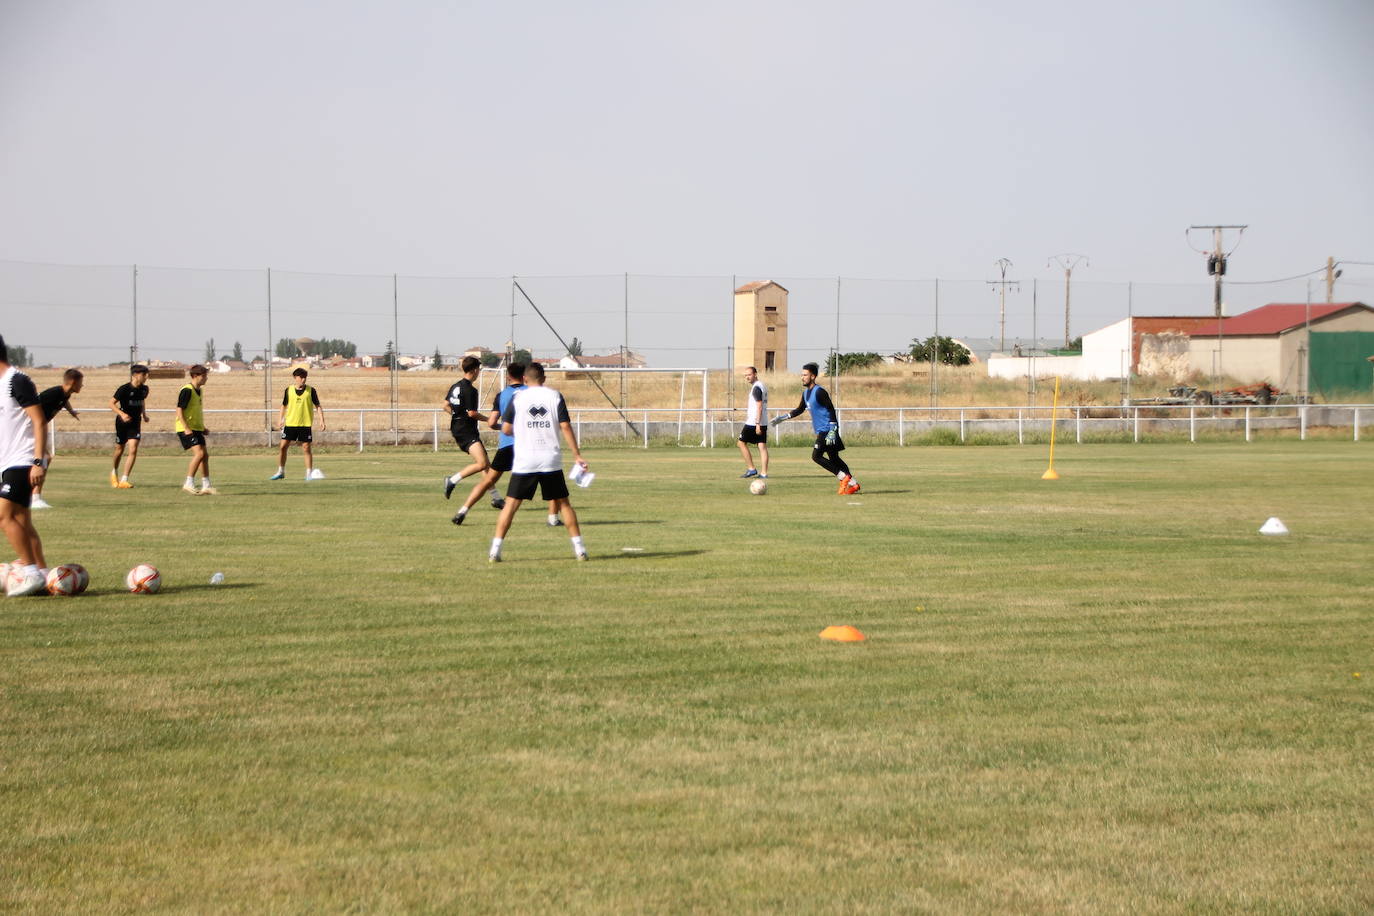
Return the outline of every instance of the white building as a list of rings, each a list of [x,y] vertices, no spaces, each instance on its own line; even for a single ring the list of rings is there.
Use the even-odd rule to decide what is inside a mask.
[[[1132,319],[1125,318],[1098,330],[1084,335],[1082,355],[1073,356],[1010,356],[998,353],[991,354],[987,359],[988,377],[1010,379],[1055,377],[1091,381],[1122,378],[1130,374],[1133,362],[1132,341]]]

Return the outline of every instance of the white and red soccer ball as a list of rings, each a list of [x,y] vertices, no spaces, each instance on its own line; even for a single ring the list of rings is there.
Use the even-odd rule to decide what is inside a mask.
[[[76,568],[71,565],[60,565],[49,569],[46,579],[46,589],[49,594],[56,596],[73,596],[79,594],[81,590],[81,578]]]
[[[152,594],[158,592],[161,586],[161,579],[159,571],[154,567],[148,564],[141,564],[131,569],[126,578],[126,584],[130,592],[136,594]]]

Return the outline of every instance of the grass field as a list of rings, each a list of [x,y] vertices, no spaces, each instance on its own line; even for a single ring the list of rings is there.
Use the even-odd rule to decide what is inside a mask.
[[[91,593],[75,599],[6,599],[0,610],[0,911],[247,911],[666,912],[1117,911],[1367,912],[1374,907],[1374,562],[1374,482],[1367,443],[1285,443],[1066,446],[1056,454],[1061,481],[1043,483],[1044,451],[1026,448],[851,448],[863,494],[841,498],[800,448],[776,450],[769,495],[748,497],[733,450],[588,451],[598,482],[574,495],[593,562],[574,563],[565,531],[545,528],[538,506],[518,516],[499,567],[484,562],[495,514],[482,503],[464,528],[452,527],[438,481],[459,463],[453,450],[323,454],[326,481],[302,483],[299,455],[276,484],[271,453],[213,457],[218,498],[181,494],[182,457],[143,456],[130,492],[109,489],[104,458],[59,456],[39,521],[51,563],[81,561],[92,571]],[[158,565],[166,585],[156,597],[122,594],[122,574],[138,561]],[[855,624],[869,641],[837,645],[816,638],[824,625]],[[1255,533],[1274,514],[1293,531],[1280,539]]]

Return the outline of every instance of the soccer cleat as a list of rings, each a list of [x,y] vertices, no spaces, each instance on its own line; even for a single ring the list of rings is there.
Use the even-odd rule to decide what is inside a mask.
[[[132,483],[126,480],[120,480],[116,485],[117,488],[122,489],[130,489],[134,487]]]
[[[844,494],[852,481],[852,477],[846,475],[839,481],[837,489],[837,494]]]
[[[31,500],[30,509],[48,509],[52,506],[42,498],[41,495],[34,495]]]
[[[575,555],[575,560],[581,562],[588,561],[589,558],[587,552],[580,552]]]
[[[445,499],[449,499],[456,485],[449,477],[445,477],[444,482],[444,495]]]
[[[746,472],[739,476],[742,479],[746,479],[755,477],[759,476],[759,472],[754,468],[749,468]]]
[[[451,522],[456,526],[461,526],[464,522],[467,513],[459,513],[452,516]]]
[[[181,489],[185,492],[189,493],[193,495],[198,495],[199,492],[193,484],[183,484]]]
[[[843,491],[843,495],[851,495],[858,494],[861,489],[860,484],[851,477],[848,484]]]
[[[505,499],[499,495],[493,494],[490,501],[492,508],[499,511],[503,509],[505,504]]]
[[[212,487],[202,487],[198,492],[197,490],[198,495],[210,495],[214,496],[218,495],[218,491]]]
[[[284,479],[285,475],[283,470],[279,470],[267,479],[272,480],[279,480]]]
[[[46,586],[45,577],[38,572],[34,572],[14,579],[6,592],[7,597],[19,597],[37,594],[45,590]]]
[[[498,554],[493,555],[489,555],[488,562],[492,564],[502,562],[502,557]]]
[[[564,523],[560,517],[556,515],[548,516],[547,523],[548,527],[559,527],[564,526]]]
[[[307,479],[312,480],[321,480],[325,479],[324,473],[319,468],[314,468],[309,473]]]
[[[117,473],[112,470],[110,474],[110,484],[112,488],[118,488],[118,482]]]

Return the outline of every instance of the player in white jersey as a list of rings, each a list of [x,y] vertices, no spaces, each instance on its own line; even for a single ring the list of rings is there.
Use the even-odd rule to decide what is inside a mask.
[[[44,447],[47,437],[47,421],[41,406],[38,391],[30,378],[10,365],[4,340],[0,337],[0,525],[17,556],[18,575],[11,573],[6,594],[11,597],[36,594],[44,590],[47,571],[41,540],[33,524],[30,506],[33,489],[40,486],[45,478]]]
[[[769,457],[767,442],[767,387],[758,380],[756,367],[748,366],[743,376],[751,386],[747,402],[745,423],[738,439],[738,445],[746,463],[746,471],[740,477],[745,478],[761,477],[766,479],[768,475]],[[756,468],[749,444],[758,444],[762,471]]]
[[[502,543],[522,502],[533,498],[537,488],[543,499],[550,503],[550,512],[560,514],[569,532],[575,558],[580,561],[588,560],[576,514],[569,500],[569,493],[561,464],[560,431],[580,468],[586,469],[563,397],[556,390],[544,386],[545,372],[541,363],[530,363],[525,372],[526,388],[515,392],[502,415],[502,432],[514,436],[514,461],[504,507],[497,523],[489,554],[489,562],[501,562]]]

